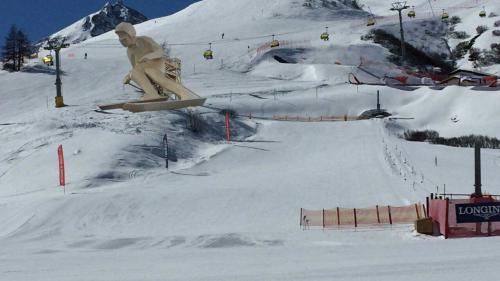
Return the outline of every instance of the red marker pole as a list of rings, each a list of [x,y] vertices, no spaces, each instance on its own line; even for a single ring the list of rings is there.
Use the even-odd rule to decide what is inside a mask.
[[[65,195],[65,178],[64,161],[63,150],[62,145],[59,145],[58,150],[59,168],[59,181],[61,187],[62,185]]]

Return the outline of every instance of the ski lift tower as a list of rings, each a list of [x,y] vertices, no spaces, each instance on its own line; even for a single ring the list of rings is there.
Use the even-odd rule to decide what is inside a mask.
[[[404,2],[396,2],[392,3],[392,8],[389,9],[392,11],[398,11],[399,15],[400,30],[401,38],[401,62],[403,65],[405,58],[405,48],[404,33],[402,21],[402,11],[409,8],[411,6],[406,5],[406,1]]]
[[[43,48],[46,50],[54,50],[55,52],[56,66],[56,88],[55,107],[57,108],[65,106],[64,102],[63,101],[63,97],[61,91],[61,87],[62,83],[60,77],[60,54],[59,54],[61,49],[69,47],[69,43],[64,43],[66,39],[60,40],[58,39],[60,38],[56,38],[48,41],[46,47]]]

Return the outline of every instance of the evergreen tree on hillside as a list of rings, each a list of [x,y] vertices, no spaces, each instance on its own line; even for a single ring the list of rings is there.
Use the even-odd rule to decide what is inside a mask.
[[[474,68],[476,68],[479,66],[478,62],[481,58],[481,53],[480,49],[476,48],[471,48],[469,51],[469,62],[470,60],[473,64]]]
[[[16,25],[12,25],[8,34],[6,38],[5,39],[5,44],[2,48],[2,60],[4,63],[3,68],[11,71],[15,71],[17,63],[17,51],[16,44],[18,32]]]
[[[21,67],[24,62],[24,57],[30,56],[33,49],[31,43],[26,35],[14,25],[12,25],[8,34],[5,39],[5,43],[2,49],[2,59],[4,63],[3,68],[12,71],[20,71]]]
[[[33,47],[31,43],[26,34],[20,30],[19,29],[17,39],[18,37],[18,61],[17,70],[18,72],[21,68],[21,67],[24,62],[24,58],[27,57],[29,58],[31,56],[33,49]]]

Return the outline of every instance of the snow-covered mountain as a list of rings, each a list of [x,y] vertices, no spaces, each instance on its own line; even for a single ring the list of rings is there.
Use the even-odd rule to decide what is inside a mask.
[[[452,86],[440,90],[433,87],[403,88],[375,85],[349,85],[346,80],[361,62],[377,75],[404,73],[388,59],[389,51],[377,43],[361,40],[373,27],[366,27],[367,7],[377,16],[378,25],[396,25],[398,20],[388,1],[372,0],[358,1],[363,11],[345,1],[260,0],[202,0],[171,16],[151,20],[135,25],[138,35],[147,35],[161,43],[166,42],[173,56],[182,60],[182,84],[207,99],[206,107],[173,111],[137,113],[115,110],[105,113],[93,111],[98,104],[137,99],[141,94],[121,81],[130,68],[125,49],[112,31],[62,49],[62,90],[66,107],[54,109],[54,69],[34,60],[20,73],[0,72],[0,250],[0,280],[105,281],[160,280],[246,281],[407,280],[494,280],[498,275],[499,252],[493,250],[500,237],[444,240],[440,237],[424,237],[414,232],[412,225],[368,228],[301,231],[299,225],[300,208],[319,210],[338,207],[357,208],[424,202],[429,192],[470,193],[474,190],[473,149],[406,141],[399,137],[404,130],[435,130],[444,138],[476,134],[500,138],[499,90]],[[463,18],[460,29],[474,29],[480,19],[473,12],[482,7],[500,14],[498,1],[414,0],[418,20],[432,20],[432,12],[426,8],[430,1],[437,14],[443,8]],[[482,149],[482,191],[500,195],[500,153],[495,149]],[[299,122],[293,120],[337,116],[356,116],[375,107],[377,90],[382,104],[395,118],[345,122]],[[66,179],[65,193],[59,185],[57,146],[64,147]],[[230,120],[232,142],[226,142],[224,114],[227,110],[240,114]],[[205,60],[202,53],[211,41],[215,59]],[[165,169],[164,136],[168,136],[169,169]],[[489,34],[478,41],[483,47],[496,42]],[[322,41],[319,36],[329,26],[330,41]],[[269,48],[272,35],[281,42],[278,48]],[[500,70],[498,63],[483,70],[494,73]],[[335,7],[340,7],[343,12],[335,15]],[[415,44],[425,41],[415,36]]]
[[[65,28],[59,31],[45,39],[42,40],[42,44],[50,38],[58,37],[63,37],[67,38],[67,42],[74,44],[102,34],[114,29],[116,25],[122,22],[129,22],[133,24],[141,23],[149,19],[138,11],[123,4],[123,1],[118,1],[114,3],[107,2],[100,10],[85,17]]]
[[[437,1],[415,0],[406,2],[409,8],[403,11],[403,22],[406,43],[423,52],[430,57],[440,58],[444,61],[456,60],[456,68],[473,68],[473,64],[469,59],[469,53],[462,57],[455,57],[457,45],[461,44],[468,44],[470,39],[477,35],[479,28],[486,29],[471,46],[481,52],[483,57],[492,52],[492,44],[499,42],[498,36],[495,36],[495,31],[499,28],[494,24],[500,18],[498,2],[483,0],[467,0],[457,1],[447,0]],[[362,3],[364,9],[372,10],[377,23],[372,30],[382,30],[392,35],[399,40],[400,34],[396,11],[391,11],[391,2],[366,0],[358,2]],[[416,18],[411,18],[406,15],[412,9],[416,14]],[[442,20],[442,13],[447,13],[450,19]],[[483,69],[495,73],[496,67],[491,70],[488,66]],[[481,11],[485,11],[486,17],[478,16]],[[461,34],[464,38],[457,38],[457,34]],[[481,64],[491,66],[483,60]]]

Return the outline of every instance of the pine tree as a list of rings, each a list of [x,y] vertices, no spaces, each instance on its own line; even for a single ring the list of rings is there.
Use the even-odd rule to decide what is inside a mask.
[[[24,34],[20,29],[18,32],[18,65],[17,70],[19,71],[21,67],[24,62],[24,58],[26,57],[30,57],[32,52],[33,47],[32,47],[31,43],[26,34]]]
[[[467,59],[473,63],[474,68],[477,68],[478,66],[478,60],[480,60],[481,53],[479,49],[477,48],[471,48],[469,51],[469,59]]]
[[[14,71],[16,70],[17,62],[17,45],[16,43],[18,34],[18,30],[16,26],[12,25],[8,34],[6,38],[5,44],[2,49],[2,56],[4,63],[4,69],[11,70],[9,71]]]
[[[8,34],[6,38],[5,44],[2,49],[2,56],[4,63],[4,69],[12,71],[19,71],[24,61],[24,56],[30,56],[32,51],[32,46],[29,40],[25,34],[14,25],[12,25]]]

